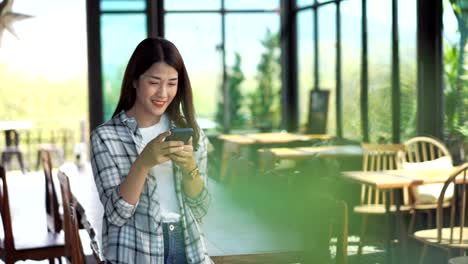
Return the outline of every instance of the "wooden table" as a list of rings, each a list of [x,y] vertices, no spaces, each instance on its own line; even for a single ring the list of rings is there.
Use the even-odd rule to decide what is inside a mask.
[[[282,160],[292,160],[296,161],[300,160],[309,159],[315,157],[328,158],[349,156],[354,157],[362,157],[362,150],[360,146],[352,145],[343,145],[341,146],[330,146],[308,147],[282,148],[267,148],[258,150],[259,154],[260,169],[263,171],[270,169],[273,169],[276,163]]]
[[[328,140],[332,137],[328,135],[318,135],[310,134],[306,135],[283,132],[273,132],[271,133],[263,133],[241,134],[224,134],[219,136],[218,138],[223,141],[223,150],[220,174],[220,180],[223,181],[226,175],[227,165],[230,159],[238,157],[241,155],[241,147],[246,146],[262,147],[264,146],[280,144],[289,144],[297,142],[311,142],[315,140]]]
[[[32,127],[32,121],[26,120],[24,121],[0,121],[0,131],[17,130],[24,130],[31,129]]]
[[[385,199],[386,215],[388,223],[391,223],[390,210],[389,211],[390,203],[389,191],[394,190],[401,192],[402,188],[424,184],[443,183],[458,168],[454,167],[453,168],[443,169],[392,170],[384,171],[369,171],[365,172],[361,171],[351,171],[343,172],[342,174],[346,179],[363,184],[370,185],[383,191],[386,196]],[[396,238],[396,228],[399,232],[401,228],[399,225],[400,221],[397,221],[396,224],[390,224],[387,234],[386,245],[386,259],[385,263],[392,263],[392,257],[390,250],[390,242]],[[400,261],[405,261],[405,256],[408,256],[403,252],[408,248],[404,245],[406,237],[403,237],[401,241],[403,245],[400,245],[398,249],[400,254],[397,254],[396,263],[403,263]],[[396,210],[397,219],[402,218],[400,208],[402,203],[401,198],[401,193],[397,193],[395,196]]]

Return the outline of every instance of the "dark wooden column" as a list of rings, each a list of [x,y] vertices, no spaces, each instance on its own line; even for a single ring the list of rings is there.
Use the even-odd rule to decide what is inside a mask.
[[[362,23],[361,25],[362,29],[361,40],[362,44],[361,57],[361,87],[360,92],[361,122],[362,140],[365,142],[369,142],[369,136],[368,113],[368,62],[367,23],[367,0],[362,0]]]
[[[399,51],[398,16],[398,0],[392,0],[392,143],[400,143],[400,113],[401,105],[400,100],[401,92],[400,85],[400,68]]]
[[[164,11],[163,0],[146,0],[147,8],[147,26],[148,36],[150,37],[154,37],[158,36],[160,37],[164,37]]]
[[[444,114],[443,99],[444,99],[443,92],[443,59],[442,36],[442,0],[417,0],[417,53],[417,75],[417,135],[431,135],[443,140],[443,118]]]
[[[294,11],[296,6],[296,0],[281,0],[281,23],[282,27],[281,36],[281,54],[282,76],[282,128],[291,131],[296,131],[298,127],[298,86],[297,79],[298,81],[297,66],[297,39],[296,16]]]
[[[88,65],[88,100],[90,131],[99,125],[103,122],[104,115],[103,110],[102,80],[101,57],[100,18],[100,1],[92,0],[86,0],[87,17],[86,15],[87,25]]]

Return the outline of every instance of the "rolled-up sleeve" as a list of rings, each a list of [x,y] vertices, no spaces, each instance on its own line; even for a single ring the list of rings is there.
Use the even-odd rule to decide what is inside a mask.
[[[196,160],[199,170],[200,177],[202,177],[204,184],[204,186],[200,194],[196,197],[192,198],[184,194],[186,206],[189,206],[194,216],[199,223],[201,220],[207,213],[211,200],[211,196],[208,189],[207,180],[207,153],[208,139],[201,129],[200,136],[199,147],[196,154]]]
[[[113,159],[105,141],[98,131],[94,131],[91,136],[91,163],[95,182],[101,202],[104,208],[105,216],[110,223],[117,226],[123,226],[133,215],[136,209],[138,203],[134,205],[125,201],[120,194],[120,186],[121,180],[116,162]]]

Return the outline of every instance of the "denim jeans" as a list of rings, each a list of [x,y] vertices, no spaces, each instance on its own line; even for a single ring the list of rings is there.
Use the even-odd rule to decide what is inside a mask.
[[[179,221],[178,223],[163,223],[164,250],[164,264],[187,264],[186,256],[184,240],[182,226]]]

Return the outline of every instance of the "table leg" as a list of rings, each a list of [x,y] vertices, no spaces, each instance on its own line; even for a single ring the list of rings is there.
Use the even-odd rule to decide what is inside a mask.
[[[391,243],[394,236],[394,231],[395,227],[393,223],[392,224],[392,219],[390,209],[390,193],[389,189],[384,191],[385,199],[385,213],[387,229],[387,233],[385,243],[385,263],[388,264],[392,264],[392,256]]]
[[[225,141],[223,145],[223,151],[221,165],[220,172],[220,176],[219,178],[221,182],[224,181],[227,173],[228,165],[230,161],[233,156],[238,156],[239,154],[239,147],[235,144],[228,142]]]
[[[396,221],[397,221],[396,225],[399,237],[398,236],[397,253],[398,263],[400,263],[404,264],[408,263],[408,252],[407,245],[408,247],[407,234],[406,225],[404,224],[404,220],[403,215],[401,212],[400,208],[402,204],[403,190],[401,189],[397,189],[395,194],[396,214]]]

